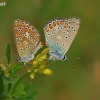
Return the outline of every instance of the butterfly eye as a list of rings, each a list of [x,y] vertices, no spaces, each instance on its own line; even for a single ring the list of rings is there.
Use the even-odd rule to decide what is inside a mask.
[[[64,62],[66,60],[66,56],[65,55],[62,59]]]

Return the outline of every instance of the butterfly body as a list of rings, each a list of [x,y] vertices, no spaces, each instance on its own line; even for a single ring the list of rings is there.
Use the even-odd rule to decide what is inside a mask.
[[[44,32],[45,36],[46,44],[47,45],[49,49],[50,59],[57,60],[66,60],[66,55],[65,55],[72,43],[76,35],[79,28],[80,20],[81,19],[77,18],[73,17],[74,18],[64,18],[66,19],[60,18],[56,18],[49,21],[48,21],[44,27]]]
[[[14,34],[15,42],[19,56],[20,56],[17,60],[21,62],[27,63],[35,58],[34,57],[34,56],[39,49],[41,48],[40,36],[38,32],[34,26],[27,22],[19,19],[18,19],[14,21]]]

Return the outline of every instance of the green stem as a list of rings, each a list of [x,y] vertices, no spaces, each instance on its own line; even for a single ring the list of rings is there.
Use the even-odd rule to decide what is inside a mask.
[[[27,73],[24,75],[19,79],[18,80],[14,85],[12,89],[11,88],[10,92],[15,89],[20,82],[27,76],[31,73]]]

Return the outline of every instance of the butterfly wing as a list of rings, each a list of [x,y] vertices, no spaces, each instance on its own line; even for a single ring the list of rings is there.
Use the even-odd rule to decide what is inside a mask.
[[[14,34],[15,42],[19,56],[22,58],[32,55],[32,53],[34,53],[36,49],[40,42],[40,36],[38,32],[34,26],[33,26],[29,23],[25,21],[18,19],[14,21]]]
[[[73,41],[76,35],[79,28],[80,20],[81,19],[77,18],[73,17],[74,18],[61,19],[63,18],[56,18],[52,20],[51,20],[48,22],[47,23],[44,28],[44,31],[46,39],[46,43],[49,48],[51,52],[58,52],[53,55],[57,58],[55,59],[63,59],[61,58],[60,57],[65,55]]]

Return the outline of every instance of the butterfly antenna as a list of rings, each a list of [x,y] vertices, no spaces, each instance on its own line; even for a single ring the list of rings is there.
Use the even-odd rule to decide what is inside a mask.
[[[68,56],[73,57],[79,60],[80,60],[80,57],[70,56],[72,55],[67,55],[68,58]]]
[[[71,63],[68,58],[67,59],[73,70],[75,70],[75,69]]]

